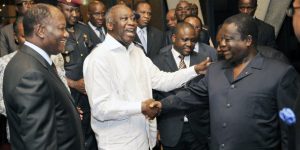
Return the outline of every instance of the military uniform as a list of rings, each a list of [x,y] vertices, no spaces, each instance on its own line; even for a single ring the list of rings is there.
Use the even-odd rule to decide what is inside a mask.
[[[89,38],[89,34],[87,25],[80,23],[76,23],[72,28],[72,30],[68,29],[69,37],[67,40],[64,53],[63,54],[65,63],[64,65],[66,72],[66,76],[67,78],[75,81],[79,80],[83,78],[83,63],[86,57],[89,53],[93,46]],[[85,146],[87,150],[97,149],[97,146],[94,134],[91,128],[90,121],[91,116],[89,103],[87,95],[83,94],[75,89],[70,88],[71,94],[73,96],[76,106],[80,107],[84,113],[83,114],[82,126],[85,139]]]

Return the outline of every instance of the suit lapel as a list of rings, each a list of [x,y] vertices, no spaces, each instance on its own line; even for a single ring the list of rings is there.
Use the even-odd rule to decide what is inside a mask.
[[[178,69],[178,67],[174,59],[174,57],[171,51],[171,48],[170,50],[166,52],[164,58],[163,56],[164,62],[165,62],[167,67],[169,68],[171,72],[177,71]]]
[[[151,50],[152,46],[154,43],[153,42],[153,38],[155,38],[153,34],[153,32],[152,32],[150,27],[147,27],[147,50],[148,56],[151,52],[152,54]]]
[[[20,52],[21,51],[31,56],[41,64],[50,74],[57,82],[60,85],[58,86],[63,86],[64,88],[61,88],[65,90],[64,93],[69,93],[69,92],[66,88],[67,88],[50,65],[42,56],[31,48],[25,45],[21,48]],[[69,98],[73,101],[73,99],[71,95],[69,94],[67,94]]]

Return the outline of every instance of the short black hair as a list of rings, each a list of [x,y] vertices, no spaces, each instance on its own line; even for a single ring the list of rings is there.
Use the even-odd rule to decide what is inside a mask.
[[[172,29],[172,34],[176,34],[174,35],[178,34],[179,30],[181,30],[183,28],[192,28],[190,29],[194,30],[194,28],[191,24],[184,22],[180,22],[180,24],[179,22],[173,30]]]
[[[18,25],[23,22],[23,16],[19,16],[15,19],[17,20],[13,23],[13,30],[16,35],[18,35],[19,34]]]
[[[34,26],[38,25],[39,24],[43,24],[41,25],[47,24],[52,16],[50,12],[49,6],[50,7],[55,7],[47,4],[43,4],[41,3],[35,5],[24,14],[23,22],[24,32],[25,37],[29,37],[33,35],[34,30]]]
[[[245,39],[250,35],[252,37],[252,41],[255,43],[256,43],[258,36],[258,29],[256,24],[254,18],[246,14],[236,14],[238,15],[234,15],[226,19],[223,24],[230,24],[232,23],[236,25],[237,27],[238,32],[241,34],[241,38],[244,40]]]
[[[150,7],[151,5],[149,2],[145,1],[140,1],[136,3],[135,3],[134,7],[134,11],[137,11],[137,8],[140,6],[138,5],[144,4],[148,4]]]

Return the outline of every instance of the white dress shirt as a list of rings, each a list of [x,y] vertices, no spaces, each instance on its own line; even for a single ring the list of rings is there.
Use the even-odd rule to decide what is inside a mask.
[[[194,50],[193,51],[198,53],[199,51],[199,43],[198,41],[195,45]]]
[[[111,35],[107,34],[104,42],[100,44],[89,54],[85,60],[83,70],[86,90],[88,95],[91,108],[91,126],[95,133],[99,150],[148,150],[156,145],[156,120],[147,120],[141,112],[141,102],[152,97],[152,89],[164,91],[169,91],[179,87],[188,80],[196,76],[196,74],[193,67],[181,70],[174,73],[168,73],[160,71],[144,53],[140,48],[131,43],[127,49],[112,37]]]
[[[172,52],[174,59],[176,63],[176,64],[178,68],[181,60],[179,57],[181,54],[175,50],[173,46],[172,47],[171,52]],[[190,55],[184,57],[184,62],[188,68],[190,65]]]
[[[136,31],[139,38],[141,42],[141,44],[142,44],[145,51],[147,54],[147,27],[142,28],[142,29],[138,27],[137,26],[137,31]],[[144,34],[141,34],[141,30],[142,32]]]

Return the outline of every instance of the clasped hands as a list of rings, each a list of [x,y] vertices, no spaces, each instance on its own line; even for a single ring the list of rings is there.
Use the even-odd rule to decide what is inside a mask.
[[[161,106],[162,106],[160,102],[158,101],[153,100],[155,99],[148,99],[142,102],[142,112],[146,117],[146,118],[151,120],[155,118],[157,116],[158,116],[161,110]]]

